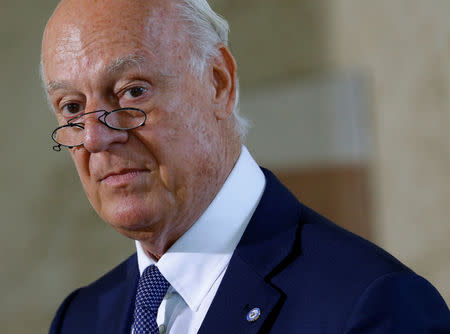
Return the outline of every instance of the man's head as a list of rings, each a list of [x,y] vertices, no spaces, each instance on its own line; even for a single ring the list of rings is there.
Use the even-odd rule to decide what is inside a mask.
[[[71,149],[71,154],[90,202],[102,218],[123,234],[143,242],[149,252],[158,257],[197,219],[217,193],[234,164],[240,151],[242,128],[236,121],[237,88],[236,65],[226,46],[226,22],[218,34],[210,34],[210,40],[197,40],[201,35],[202,25],[212,24],[207,20],[193,19],[192,15],[199,7],[191,6],[192,2],[207,4],[203,1],[161,0],[140,0],[131,2],[123,0],[66,0],[61,2],[48,23],[44,35],[42,49],[42,61],[43,75],[49,96],[60,126],[81,113],[99,110],[111,110],[122,107],[141,108],[147,115],[146,125],[130,131],[112,130],[97,120],[97,113],[86,117],[84,128],[84,145]]]

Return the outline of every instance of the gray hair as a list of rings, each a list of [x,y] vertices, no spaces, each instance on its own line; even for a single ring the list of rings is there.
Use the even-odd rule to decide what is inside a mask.
[[[177,6],[180,18],[186,23],[186,32],[191,39],[194,47],[190,61],[191,70],[201,76],[203,73],[207,60],[220,54],[217,45],[221,43],[228,46],[229,23],[222,17],[214,12],[206,0],[183,0]],[[233,111],[235,130],[244,142],[249,126],[249,120],[240,115],[239,102],[239,79],[236,77],[236,100]]]

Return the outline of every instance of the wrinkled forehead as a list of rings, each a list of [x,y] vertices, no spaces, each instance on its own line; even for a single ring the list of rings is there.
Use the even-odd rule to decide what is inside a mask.
[[[74,0],[66,0],[61,2],[50,19],[45,29],[42,46],[42,57],[44,68],[51,64],[65,63],[70,59],[80,59],[87,54],[107,57],[110,51],[122,48],[126,54],[126,49],[137,51],[144,46],[156,53],[162,52],[161,45],[172,46],[186,42],[185,34],[175,8],[176,2],[168,0],[140,1],[130,1],[116,0],[110,1]]]

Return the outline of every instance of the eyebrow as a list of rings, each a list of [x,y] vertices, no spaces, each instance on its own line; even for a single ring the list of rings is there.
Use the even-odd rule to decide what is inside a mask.
[[[47,92],[50,93],[53,91],[60,89],[67,89],[69,86],[70,85],[66,83],[61,81],[50,81],[46,86]]]
[[[137,67],[140,71],[140,66],[147,61],[145,57],[134,54],[131,54],[126,56],[116,58],[107,68],[107,73],[110,74],[116,74],[124,71],[130,67]]]
[[[141,71],[140,65],[147,63],[147,59],[143,56],[135,54],[130,54],[125,56],[116,58],[107,68],[107,74],[117,74],[123,72],[129,68],[136,68]],[[160,76],[167,78],[172,78],[176,77],[176,75],[168,73],[160,69],[156,70]]]

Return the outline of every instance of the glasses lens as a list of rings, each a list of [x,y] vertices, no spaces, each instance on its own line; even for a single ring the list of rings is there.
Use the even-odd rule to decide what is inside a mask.
[[[65,126],[58,129],[53,136],[56,142],[62,145],[67,146],[76,146],[82,144],[83,140],[83,126],[78,124],[71,124]]]
[[[119,109],[112,112],[105,117],[105,121],[109,127],[120,130],[132,129],[140,126],[144,124],[146,116],[144,112],[138,109],[128,108]]]

